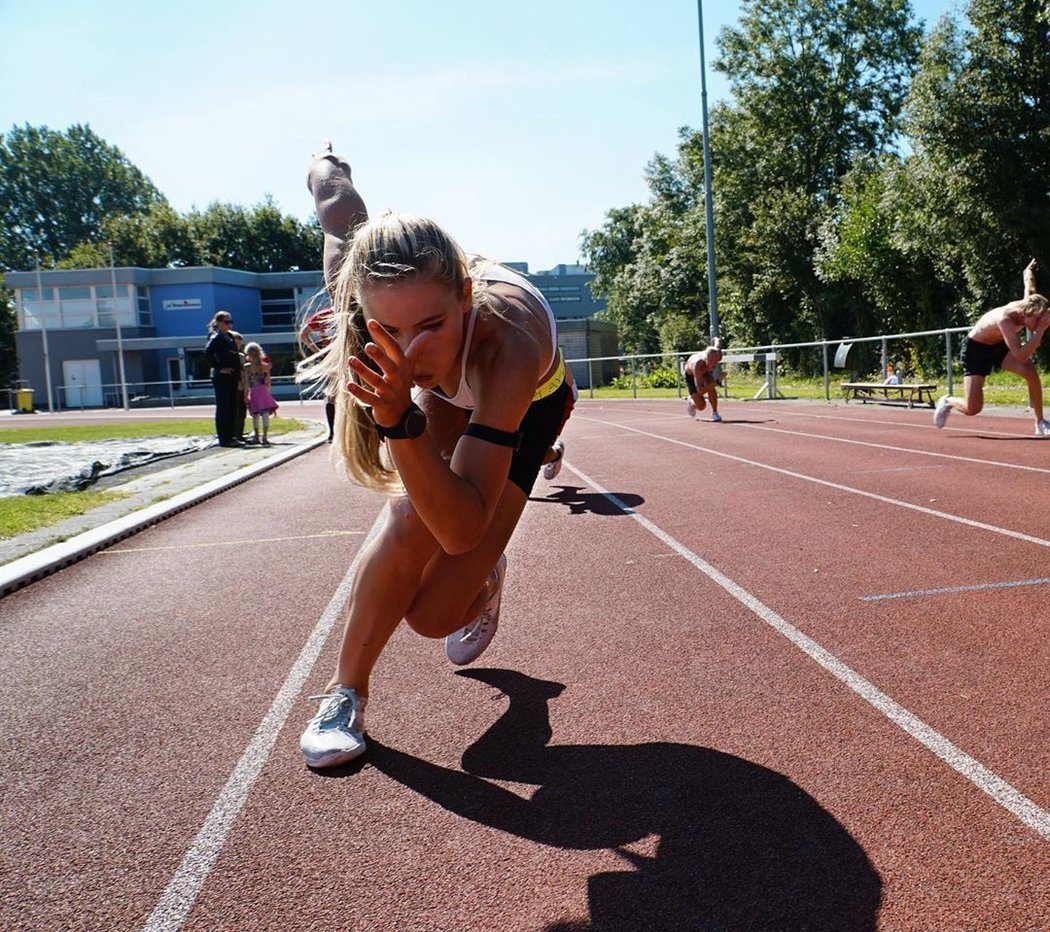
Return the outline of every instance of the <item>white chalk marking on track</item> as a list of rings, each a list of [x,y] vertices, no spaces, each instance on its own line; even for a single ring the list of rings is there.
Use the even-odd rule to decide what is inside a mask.
[[[565,466],[631,518],[697,568],[764,622],[791,642],[819,665],[1003,807],[1044,839],[1050,842],[1050,815],[1015,788],[925,723],[755,597],[649,520],[639,514],[566,460]]]
[[[964,592],[987,590],[996,590],[1019,587],[1045,585],[1050,583],[1050,577],[1015,581],[954,586],[922,590],[907,591],[859,597],[859,601],[866,602],[959,593]]]
[[[956,515],[844,485],[727,453],[723,451],[704,447],[622,424],[583,416],[583,419],[591,420],[616,428],[723,458],[837,490],[957,523],[1046,547],[1050,547],[1050,541],[1041,538]]]
[[[189,913],[253,787],[294,704],[348,598],[361,555],[382,526],[386,511],[385,506],[374,523],[345,576],[313,630],[269,709],[234,769],[181,863],[144,926],[145,932],[165,932],[177,930]]]
[[[111,548],[101,551],[99,555],[165,551],[179,551],[192,549],[275,542],[280,542],[362,535],[368,532],[355,530],[334,530],[316,534],[288,536],[265,538],[258,538],[186,544],[175,546],[127,548]]]

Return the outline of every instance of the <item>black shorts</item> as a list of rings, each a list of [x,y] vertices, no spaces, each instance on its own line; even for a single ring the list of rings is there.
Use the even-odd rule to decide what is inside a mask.
[[[964,376],[988,376],[995,367],[1000,367],[1009,350],[1004,340],[992,345],[977,342],[967,336],[961,354]]]
[[[520,446],[514,453],[510,465],[508,479],[524,491],[527,497],[531,492],[544,458],[557,436],[566,417],[566,406],[571,410],[572,392],[567,382],[563,382],[559,388],[546,397],[532,403],[528,409],[519,427],[522,434]]]
[[[691,395],[698,392],[707,393],[714,387],[715,383],[712,373],[708,373],[703,377],[699,386],[699,388],[694,377],[689,371],[684,373],[688,392]]]

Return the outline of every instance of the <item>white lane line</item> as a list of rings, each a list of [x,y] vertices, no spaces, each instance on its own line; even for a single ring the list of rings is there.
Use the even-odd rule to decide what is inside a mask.
[[[883,425],[897,427],[909,427],[917,429],[928,430],[933,426],[929,419],[921,422],[870,418],[861,418],[796,410],[782,411],[783,415],[789,417],[844,421],[854,424],[862,424]],[[964,434],[990,435],[1011,439],[1036,439],[1033,434],[992,429],[978,423],[967,427],[947,426],[942,431]],[[933,409],[927,409],[926,416],[930,418]],[[966,419],[961,423],[970,424]],[[1010,418],[1020,421],[1022,418]]]
[[[1015,788],[925,723],[740,586],[650,521],[633,510],[567,460],[564,466],[607,499],[624,514],[631,518],[697,568],[765,623],[778,632],[885,716],[1043,838],[1050,842],[1050,815]]]
[[[348,598],[361,556],[382,525],[387,511],[383,507],[345,576],[313,630],[270,707],[215,802],[197,835],[143,928],[147,932],[173,932],[179,928],[191,909],[252,789],[295,702]]]
[[[995,590],[1019,587],[1045,585],[1050,584],[1050,577],[1024,580],[992,583],[954,586],[922,590],[907,591],[859,597],[859,601],[867,602],[958,593],[963,592],[987,590]]]
[[[895,427],[906,427],[924,430],[935,429],[928,419],[921,422],[857,417],[819,413],[815,411],[805,411],[798,408],[786,409],[784,401],[771,402],[766,400],[754,402],[749,399],[720,399],[720,404],[726,402],[730,403],[730,413],[727,420],[732,422],[734,415],[751,413],[772,419],[782,418],[804,418],[820,420],[842,421],[856,425],[881,425]],[[978,439],[991,437],[1008,439],[1037,440],[1034,434],[997,430],[977,424],[971,427],[957,427],[947,426],[941,431],[972,435],[977,434]],[[669,402],[679,404],[682,399],[666,398],[640,399],[585,399],[581,396],[581,401],[587,400],[592,406],[614,401],[624,403]],[[680,414],[660,411],[659,417],[680,417]],[[1005,416],[1009,419],[1021,421],[1023,419]],[[744,406],[737,407],[735,403],[742,401]],[[927,409],[929,417],[933,409]]]
[[[1008,468],[1050,475],[1050,468],[1024,465],[1010,462],[995,461],[972,457],[948,454],[924,449],[905,448],[881,443],[864,441],[780,428],[769,427],[754,423],[738,425],[745,429],[764,431],[868,447],[876,449],[937,458],[973,464]],[[659,417],[684,419],[678,414],[659,413]],[[909,426],[893,422],[885,422],[899,426]],[[651,418],[643,418],[643,423]],[[825,416],[820,419],[832,419]]]
[[[610,422],[582,415],[581,420],[589,420],[619,429],[702,452],[836,490],[925,514],[934,517],[1050,548],[1050,540],[933,509],[822,479],[731,454],[718,450],[704,447],[616,422]]]
[[[998,461],[941,453],[935,451],[906,448],[877,443],[797,431],[754,425],[745,425],[746,429],[765,431],[841,443],[870,447],[877,449],[932,457],[974,464],[1010,468],[1050,475],[1050,468],[1031,466],[1014,463]]]

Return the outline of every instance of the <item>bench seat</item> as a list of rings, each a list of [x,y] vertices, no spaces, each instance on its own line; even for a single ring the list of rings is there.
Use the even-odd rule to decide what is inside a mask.
[[[884,403],[907,402],[909,408],[914,406],[916,402],[920,404],[926,404],[931,407],[935,406],[934,393],[937,389],[937,384],[891,384],[864,382],[842,382],[841,386],[847,403],[852,399],[868,402]]]

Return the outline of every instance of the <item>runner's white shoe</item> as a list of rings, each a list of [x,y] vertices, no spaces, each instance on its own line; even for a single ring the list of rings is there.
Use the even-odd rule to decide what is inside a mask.
[[[688,397],[685,399],[686,403],[686,410],[688,415],[692,418],[696,418],[696,408],[693,401],[691,397]]]
[[[951,407],[948,403],[949,396],[946,395],[941,397],[937,403],[933,416],[933,423],[938,428],[943,428],[948,417],[951,411]]]
[[[505,554],[499,559],[492,572],[496,579],[493,593],[481,612],[473,622],[447,636],[445,641],[446,655],[449,661],[457,665],[464,665],[477,659],[490,644],[497,630],[502,592],[507,562]]]
[[[557,477],[561,470],[562,466],[564,451],[564,443],[559,439],[553,443],[552,448],[555,452],[556,456],[552,461],[543,465],[542,473],[545,480],[551,481]]]
[[[1046,437],[1050,437],[1050,421],[1043,419],[1036,423],[1035,432],[1035,436]]]
[[[365,730],[363,716],[367,698],[359,697],[354,689],[338,686],[325,695],[308,697],[313,700],[322,699],[322,705],[301,736],[300,749],[308,766],[318,768],[337,766],[348,762],[364,753],[366,746],[363,735]]]
[[[722,422],[722,417],[716,412],[712,412],[711,422]]]

